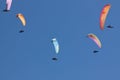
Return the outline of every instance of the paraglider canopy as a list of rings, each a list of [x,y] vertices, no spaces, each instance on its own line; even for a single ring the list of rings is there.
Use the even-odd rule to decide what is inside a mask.
[[[100,15],[100,29],[103,30],[104,28],[105,21],[108,14],[109,10],[111,6],[110,4],[106,4],[103,8]]]
[[[59,46],[58,42],[56,38],[53,38],[52,41],[53,44],[55,49],[57,55],[59,52]]]
[[[96,35],[92,33],[88,34],[88,37],[94,41],[97,45],[100,49],[101,47],[102,46],[100,41]]]
[[[12,2],[12,0],[6,0],[6,9],[2,11],[6,12],[10,11],[11,6]]]
[[[19,13],[15,16],[19,18],[22,23],[23,26],[26,26],[26,21],[23,14]]]

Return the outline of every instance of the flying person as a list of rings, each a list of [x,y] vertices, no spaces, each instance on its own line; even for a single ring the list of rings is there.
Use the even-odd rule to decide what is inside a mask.
[[[93,53],[96,53],[100,51],[94,50]]]
[[[57,61],[59,59],[55,58],[52,58],[52,60]]]
[[[24,31],[25,30],[20,30],[19,33],[23,33]]]
[[[109,25],[108,24],[107,28],[113,28],[113,26]]]
[[[3,12],[9,12],[9,10],[4,9]]]

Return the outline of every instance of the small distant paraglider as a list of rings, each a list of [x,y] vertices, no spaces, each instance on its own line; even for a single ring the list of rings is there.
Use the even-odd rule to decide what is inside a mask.
[[[22,23],[23,26],[26,26],[26,21],[24,15],[20,13],[19,13],[15,16],[18,18],[19,18]]]
[[[102,46],[100,41],[96,35],[92,33],[88,34],[88,37],[94,41],[97,45],[100,49],[101,47]]]
[[[103,8],[100,15],[100,29],[103,30],[104,28],[105,21],[109,11],[111,6],[110,4],[106,4]]]
[[[2,10],[5,12],[6,12],[10,11],[12,2],[12,0],[6,0],[6,9]]]
[[[24,15],[20,13],[19,13],[15,16],[18,18],[19,18],[23,26],[26,26],[26,21]],[[20,30],[19,33],[23,33],[24,31],[25,30]]]
[[[56,38],[53,38],[52,41],[53,44],[55,49],[56,54],[60,53],[59,52],[59,44]],[[56,60],[55,61],[59,59],[55,58],[52,58],[52,60]]]

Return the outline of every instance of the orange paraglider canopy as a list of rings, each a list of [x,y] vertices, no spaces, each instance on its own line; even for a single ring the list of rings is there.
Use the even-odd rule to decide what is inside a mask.
[[[111,6],[110,4],[106,4],[103,8],[100,15],[100,29],[103,30],[104,28],[105,21],[108,13]]]
[[[21,21],[24,27],[26,25],[26,21],[23,15],[23,14],[20,13],[15,16],[18,17]]]

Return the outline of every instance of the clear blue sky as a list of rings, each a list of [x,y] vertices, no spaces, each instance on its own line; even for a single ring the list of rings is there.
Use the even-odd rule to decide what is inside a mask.
[[[5,7],[5,0],[1,0],[0,5],[0,80],[120,80],[120,42],[120,17],[119,19],[120,13],[120,0],[28,0],[14,0],[10,12],[6,13],[2,12]],[[112,5],[106,20],[105,26],[110,24],[115,27],[112,29],[105,28],[102,32],[99,27],[99,18],[101,10],[105,4],[109,3]],[[89,33],[93,33],[97,35],[101,41],[102,45],[101,49],[98,48],[94,42],[85,36]],[[60,52],[57,56],[55,53],[54,47],[50,40],[54,37],[57,38],[60,45]],[[20,21],[16,17],[16,13],[22,13],[25,17],[27,22],[26,27],[23,27]],[[59,61],[51,61],[52,57],[57,57]],[[100,50],[96,55],[92,53],[93,50]],[[25,32],[20,34],[19,30],[24,28]]]

